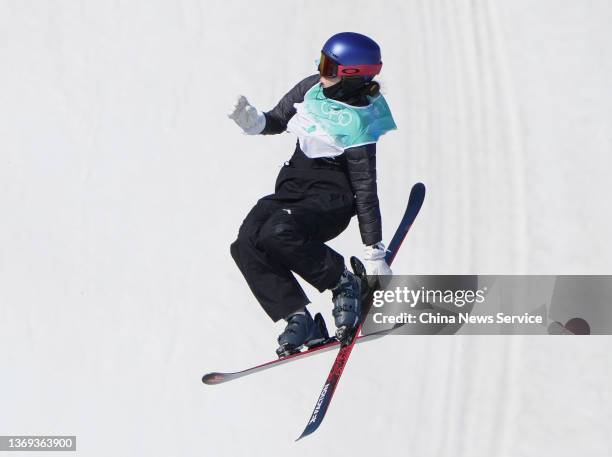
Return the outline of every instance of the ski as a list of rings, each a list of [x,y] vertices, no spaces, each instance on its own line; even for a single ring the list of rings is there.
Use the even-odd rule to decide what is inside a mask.
[[[227,373],[221,372],[213,372],[205,374],[202,378],[202,382],[207,385],[215,385],[225,383],[231,381],[256,373],[280,366],[287,363],[296,361],[317,354],[321,354],[340,346],[340,342],[336,338],[332,338],[332,340],[310,349],[277,359],[237,372],[231,372]],[[358,337],[357,343],[371,341],[389,334],[405,324],[401,322],[388,329],[382,330]]]
[[[295,441],[299,440],[313,433],[319,427],[323,420],[344,369],[347,363],[352,350],[356,343],[365,317],[371,305],[371,295],[364,303],[361,322],[357,328],[350,342],[346,345],[341,347],[338,353],[316,403],[315,407],[303,432]],[[392,264],[398,251],[410,228],[419,212],[425,197],[425,186],[421,183],[417,183],[412,187],[405,212],[388,248],[385,260],[388,265]],[[353,256],[351,263],[356,274],[361,275],[365,279],[363,265]],[[361,283],[366,284],[365,280]]]

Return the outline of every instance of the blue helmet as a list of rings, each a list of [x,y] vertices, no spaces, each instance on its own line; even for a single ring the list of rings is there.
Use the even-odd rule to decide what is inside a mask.
[[[376,42],[367,36],[358,33],[350,32],[341,32],[330,37],[323,46],[319,70],[323,76],[357,76],[372,77],[380,72],[382,65],[380,48]]]

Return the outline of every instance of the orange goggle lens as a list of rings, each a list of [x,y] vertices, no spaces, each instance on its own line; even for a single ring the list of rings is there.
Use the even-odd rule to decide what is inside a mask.
[[[321,76],[330,77],[336,77],[338,69],[338,64],[333,60],[323,53],[321,53],[320,61],[319,64],[318,69]]]

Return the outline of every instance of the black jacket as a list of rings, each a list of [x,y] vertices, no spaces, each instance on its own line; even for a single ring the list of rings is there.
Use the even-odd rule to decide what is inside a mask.
[[[291,198],[292,196],[324,192],[349,194],[355,198],[355,205],[362,240],[365,245],[372,245],[382,240],[381,218],[376,181],[376,144],[370,144],[346,149],[343,154],[334,158],[326,158],[310,159],[302,152],[298,141],[292,158],[286,162],[277,179],[275,191],[277,195]],[[284,132],[290,119],[296,112],[293,104],[303,102],[306,92],[314,85],[319,83],[319,74],[305,78],[292,88],[278,103],[273,109],[265,113],[266,125],[262,134],[276,134]]]

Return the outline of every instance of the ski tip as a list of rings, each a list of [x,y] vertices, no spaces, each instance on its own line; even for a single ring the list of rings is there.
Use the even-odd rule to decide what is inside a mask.
[[[417,191],[425,192],[425,188],[426,190],[424,183],[420,182],[418,182],[414,184],[413,187],[414,190]]]
[[[214,372],[213,372],[205,374],[202,378],[202,382],[207,385],[215,385],[224,382],[225,377],[220,373]]]
[[[307,427],[302,433],[295,441],[296,442],[297,442],[304,438],[308,436],[313,432],[311,431],[309,431]]]
[[[425,196],[426,192],[426,188],[424,184],[420,182],[419,182],[415,184],[414,184],[411,190],[410,197],[413,199],[423,200]]]
[[[360,259],[354,256],[350,256],[350,264],[354,274],[360,277],[365,277],[367,273],[365,267]]]
[[[318,415],[319,412],[316,408],[313,415],[305,428],[302,433],[295,441],[296,442],[310,435],[316,431],[319,427],[325,415],[327,408],[328,403],[322,407],[325,408],[320,411],[321,415]]]

